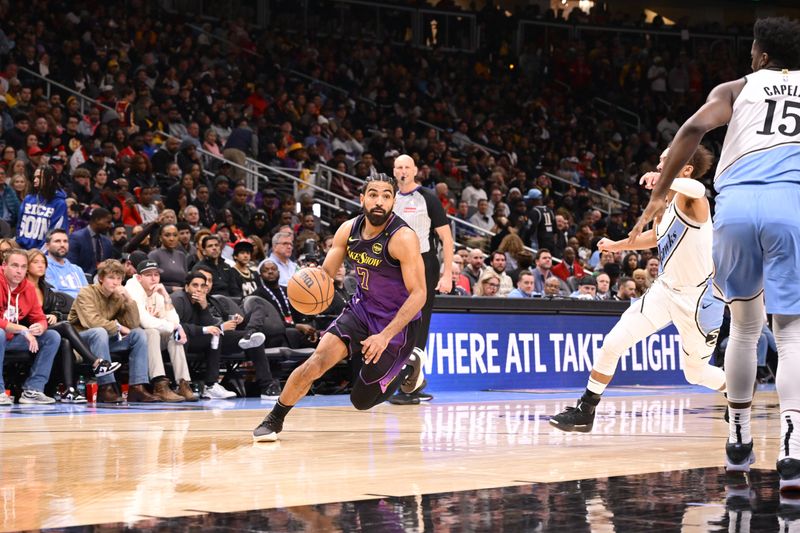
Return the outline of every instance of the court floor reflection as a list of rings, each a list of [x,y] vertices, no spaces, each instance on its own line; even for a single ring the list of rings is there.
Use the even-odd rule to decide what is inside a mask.
[[[754,470],[746,487],[740,480],[729,479],[721,468],[706,468],[563,482],[527,484],[517,486],[402,497],[386,497],[357,501],[227,513],[212,513],[190,517],[146,520],[127,525],[131,530],[143,530],[179,532],[190,531],[289,531],[389,533],[398,532],[463,532],[494,533],[538,531],[579,533],[584,532],[689,532],[702,531],[730,533],[800,531],[800,506],[779,498],[776,475],[773,471]],[[90,526],[93,531],[113,531],[122,528],[122,523]]]

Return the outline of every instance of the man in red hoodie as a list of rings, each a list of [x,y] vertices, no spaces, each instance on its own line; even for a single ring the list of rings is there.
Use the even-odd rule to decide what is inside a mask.
[[[46,404],[55,403],[54,399],[44,394],[44,387],[49,378],[54,358],[60,344],[60,335],[56,332],[48,329],[47,321],[37,297],[34,287],[26,279],[28,260],[24,251],[16,249],[8,252],[3,262],[0,278],[0,327],[3,331],[0,335],[0,369],[7,350],[28,351],[35,355],[30,375],[23,386],[23,392],[19,400],[21,404]],[[13,400],[5,394],[5,386],[0,372],[0,405],[13,405]]]

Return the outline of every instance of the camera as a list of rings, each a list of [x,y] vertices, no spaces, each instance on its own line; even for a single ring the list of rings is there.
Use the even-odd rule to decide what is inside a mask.
[[[317,264],[319,261],[319,253],[316,241],[313,239],[306,239],[303,245],[302,254],[302,259],[304,263],[312,263]]]

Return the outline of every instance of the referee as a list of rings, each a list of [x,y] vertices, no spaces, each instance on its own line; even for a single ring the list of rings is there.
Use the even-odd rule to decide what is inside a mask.
[[[428,338],[435,293],[448,294],[452,288],[452,266],[454,250],[454,243],[450,227],[442,204],[434,193],[416,183],[418,170],[412,157],[404,154],[398,156],[394,162],[394,175],[398,182],[399,191],[396,197],[393,211],[407,223],[416,233],[420,242],[420,250],[424,262],[427,291],[427,299],[422,311],[419,333],[410,361],[414,365],[413,358],[417,358],[415,366],[424,367],[425,361],[425,348]],[[429,400],[433,396],[421,394],[424,384],[409,394],[404,393],[402,389],[388,401],[394,404],[418,404],[421,399]],[[440,268],[437,251],[438,242],[442,243],[444,267],[440,278]],[[418,382],[423,382],[421,377]]]

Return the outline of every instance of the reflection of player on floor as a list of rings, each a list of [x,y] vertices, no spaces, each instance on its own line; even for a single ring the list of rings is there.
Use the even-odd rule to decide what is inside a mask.
[[[711,256],[712,234],[709,203],[705,196],[705,188],[696,180],[708,171],[713,161],[710,152],[701,145],[680,173],[681,178],[666,195],[670,207],[656,230],[650,230],[637,237],[633,242],[603,239],[597,244],[600,250],[613,252],[632,249],[648,249],[658,246],[661,262],[659,275],[650,289],[623,314],[620,320],[606,337],[594,364],[587,387],[576,408],[570,407],[550,419],[551,424],[560,430],[586,432],[592,429],[595,409],[606,387],[613,377],[619,357],[629,348],[673,322],[680,333],[682,348],[680,357],[686,379],[691,383],[722,391],[725,387],[724,371],[709,364],[722,320],[724,303],[712,297],[710,279],[713,268]],[[658,173],[647,173],[642,179],[650,189],[658,178]],[[660,171],[669,149],[661,155]]]
[[[289,411],[308,391],[313,382],[338,363],[349,356],[363,356],[364,362],[351,392],[351,401],[357,409],[366,410],[388,399],[405,380],[415,380],[421,373],[421,365],[405,364],[412,352],[416,338],[420,314],[426,295],[423,265],[417,236],[392,210],[397,189],[395,180],[383,173],[367,178],[361,198],[364,213],[344,224],[338,229],[322,268],[332,278],[346,257],[354,264],[359,283],[355,294],[345,309],[327,329],[313,355],[291,374],[275,406],[253,433],[254,441],[275,441],[282,428],[284,418]]]
[[[800,202],[800,23],[786,18],[769,18],[756,20],[751,51],[753,75],[714,87],[704,105],[681,127],[674,139],[670,155],[664,165],[662,178],[640,220],[630,234],[634,238],[650,220],[657,219],[665,210],[662,194],[670,186],[680,167],[696,147],[706,132],[727,124],[728,128],[714,182],[717,192],[714,222],[714,285],[729,303],[731,314],[730,338],[726,351],[726,376],[730,419],[728,440],[726,444],[726,466],[729,471],[748,471],[754,459],[750,422],[752,387],[756,373],[756,346],[764,323],[765,311],[772,314],[779,361],[776,383],[781,408],[781,435],[777,467],[781,489],[800,488],[800,309],[800,293],[796,287],[797,272],[800,268],[800,226],[797,221]]]

